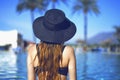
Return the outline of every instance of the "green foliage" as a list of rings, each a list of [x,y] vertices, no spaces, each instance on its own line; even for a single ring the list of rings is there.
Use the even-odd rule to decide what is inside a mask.
[[[96,15],[100,13],[97,3],[97,0],[76,0],[75,4],[73,6],[73,10],[74,12],[81,11],[81,10],[85,13],[92,12],[96,14]]]
[[[24,10],[31,10],[32,11],[36,9],[39,9],[40,11],[45,10],[48,4],[48,0],[20,0],[17,6],[17,10],[18,12],[22,12]]]

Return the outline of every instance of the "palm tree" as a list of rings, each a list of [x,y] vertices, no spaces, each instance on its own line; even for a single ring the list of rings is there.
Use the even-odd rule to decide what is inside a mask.
[[[52,2],[52,7],[53,9],[56,8],[56,3],[60,2],[61,1],[64,3],[66,3],[67,0],[51,0]]]
[[[30,10],[31,14],[31,19],[32,23],[34,19],[34,13],[32,12],[36,9],[40,10],[40,12],[44,11],[46,8],[48,4],[48,0],[19,0],[19,2],[17,6],[17,12],[21,12],[25,10]],[[33,38],[36,43],[36,39],[34,35]]]
[[[87,14],[90,12],[92,12],[96,14],[100,13],[100,12],[97,5],[97,0],[77,0],[75,4],[74,6],[73,4],[73,12],[75,13],[77,11],[81,11],[81,9],[84,15],[84,38],[86,44],[87,42],[87,23],[88,25],[87,21],[88,22],[87,18]]]

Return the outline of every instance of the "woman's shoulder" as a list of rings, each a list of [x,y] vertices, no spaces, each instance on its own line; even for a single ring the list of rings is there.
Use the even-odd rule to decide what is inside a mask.
[[[36,44],[31,44],[28,46],[28,50],[27,50],[29,55],[33,56],[34,55],[35,55],[37,51],[36,50]]]
[[[66,51],[74,51],[74,48],[72,46],[66,45],[65,48]]]
[[[72,46],[66,45],[64,49],[63,54],[69,55],[74,54],[74,48]]]

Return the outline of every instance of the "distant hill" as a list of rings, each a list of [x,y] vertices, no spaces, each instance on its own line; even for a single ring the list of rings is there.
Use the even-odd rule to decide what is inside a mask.
[[[104,41],[109,39],[109,41],[110,39],[112,43],[118,43],[115,35],[114,36],[114,32],[103,32],[99,33],[96,35],[90,38],[89,38],[87,42],[89,43],[87,44],[98,44]]]

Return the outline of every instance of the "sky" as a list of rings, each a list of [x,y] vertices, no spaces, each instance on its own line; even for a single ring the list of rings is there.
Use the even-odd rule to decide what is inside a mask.
[[[0,0],[0,31],[3,31],[16,30],[21,34],[22,34],[24,39],[29,41],[33,41],[32,23],[31,19],[30,12],[29,10],[25,11],[21,12],[23,13],[19,13],[16,11],[16,7],[17,5],[19,0]],[[100,14],[98,15],[93,14],[95,13],[88,13],[88,38],[90,38],[99,33],[104,32],[112,32],[116,30],[113,27],[113,26],[118,25],[120,25],[120,0],[98,0],[98,4],[100,12]],[[79,13],[72,14],[72,10],[70,6],[60,3],[61,4],[57,4],[57,8],[63,10],[68,18],[75,23],[77,27],[77,31],[75,35],[70,41],[70,42],[74,42],[79,39],[84,39],[84,20],[82,11]],[[44,15],[37,11],[34,12],[36,18],[40,16]],[[74,3],[69,1],[71,3],[69,4],[74,4]],[[50,7],[47,8],[50,9]]]

